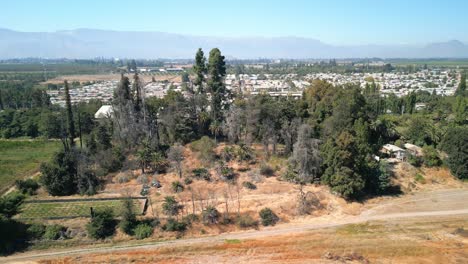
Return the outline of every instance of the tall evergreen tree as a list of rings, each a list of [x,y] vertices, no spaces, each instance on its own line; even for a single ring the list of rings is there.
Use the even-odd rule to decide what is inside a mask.
[[[204,93],[203,84],[205,80],[205,75],[207,72],[206,63],[206,59],[204,55],[203,51],[200,47],[196,53],[195,60],[195,65],[193,66],[193,70],[196,76],[195,78],[194,85],[197,86],[197,92],[200,93]]]
[[[74,123],[73,114],[70,95],[68,82],[65,80],[64,84],[65,88],[65,95],[67,119],[67,124],[68,122],[67,129],[67,134],[69,139],[69,143],[72,148],[75,144],[74,140],[75,138],[75,130]]]
[[[458,86],[458,90],[457,88],[455,95],[460,95],[464,96],[466,93],[466,74],[462,74],[461,77],[460,82]]]
[[[209,74],[208,87],[209,91],[211,94],[211,108],[212,120],[220,120],[222,116],[222,106],[224,99],[225,101],[226,90],[223,79],[226,74],[225,57],[221,55],[221,51],[217,48],[215,48],[210,51],[208,65],[208,76]]]

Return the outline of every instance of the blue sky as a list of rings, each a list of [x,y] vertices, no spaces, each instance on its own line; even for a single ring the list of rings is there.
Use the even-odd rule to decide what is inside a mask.
[[[115,0],[3,0],[1,6],[0,27],[23,31],[51,31],[81,28],[90,28],[120,30],[159,31],[184,34],[234,37],[241,36],[293,36],[314,38],[332,44],[418,44],[456,39],[468,43],[468,1],[464,0],[347,0],[327,0],[323,1],[313,0],[193,0],[152,0],[127,1]]]

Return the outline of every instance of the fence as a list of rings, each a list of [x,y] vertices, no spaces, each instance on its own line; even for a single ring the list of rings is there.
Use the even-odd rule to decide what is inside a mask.
[[[90,217],[92,211],[93,211],[105,208],[111,208],[117,216],[121,214],[122,206],[122,200],[131,199],[137,214],[145,215],[148,207],[148,197],[119,197],[117,198],[102,198],[80,199],[65,199],[43,200],[31,200],[25,201],[21,207],[21,211],[16,218],[25,220],[36,219],[66,219],[82,217]]]

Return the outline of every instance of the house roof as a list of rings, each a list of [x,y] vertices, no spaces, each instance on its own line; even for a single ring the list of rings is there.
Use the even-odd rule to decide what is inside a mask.
[[[99,119],[100,118],[104,118],[108,117],[113,113],[113,109],[111,105],[104,105],[99,108],[99,109],[95,114],[95,118]]]
[[[403,151],[405,150],[395,145],[390,144],[386,144],[382,147],[385,149],[392,152]]]

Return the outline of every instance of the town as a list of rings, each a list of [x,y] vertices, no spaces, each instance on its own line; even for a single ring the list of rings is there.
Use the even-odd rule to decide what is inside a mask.
[[[225,83],[227,89],[235,92],[254,95],[259,94],[268,94],[274,97],[280,96],[301,97],[304,90],[316,79],[326,81],[334,85],[357,84],[363,89],[368,84],[374,82],[380,89],[381,96],[386,96],[393,94],[399,97],[407,95],[412,92],[422,91],[437,95],[450,96],[454,94],[461,77],[461,71],[456,69],[426,69],[413,73],[395,72],[342,74],[338,73],[313,73],[302,76],[295,74],[226,74]],[[107,81],[98,81],[92,84],[82,86],[70,91],[73,103],[82,102],[87,102],[92,99],[96,99],[106,102],[110,102],[118,82],[116,79]],[[153,80],[144,84],[144,96],[162,98],[168,90],[183,91],[187,85],[180,81],[157,81]],[[57,90],[47,90],[53,104],[65,105],[64,96],[64,88],[62,87]],[[136,71],[140,74],[151,75],[151,71],[147,68],[140,68]],[[184,72],[184,68],[176,68],[180,72]]]

